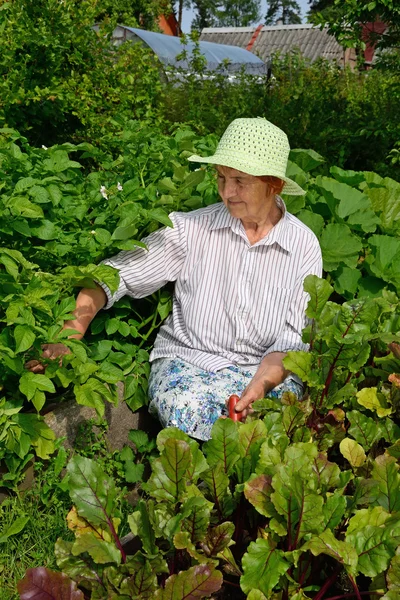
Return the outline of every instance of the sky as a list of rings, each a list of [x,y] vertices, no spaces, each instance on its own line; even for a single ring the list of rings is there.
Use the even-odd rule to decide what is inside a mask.
[[[182,24],[182,29],[184,33],[189,33],[190,31],[191,22],[194,17],[194,12],[192,9],[188,10],[189,9],[184,9],[183,13]],[[305,22],[304,16],[308,10],[309,7],[308,0],[297,0],[302,12],[303,22]],[[267,9],[267,4],[266,0],[261,0],[261,15],[265,16]]]

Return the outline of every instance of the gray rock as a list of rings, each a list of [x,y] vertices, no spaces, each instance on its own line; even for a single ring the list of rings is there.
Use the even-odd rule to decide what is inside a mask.
[[[160,429],[159,423],[148,414],[147,407],[143,407],[133,412],[122,398],[121,389],[120,390],[120,398],[117,406],[107,403],[105,407],[105,413],[104,417],[108,424],[108,430],[106,436],[108,446],[110,450],[120,450],[129,443],[128,434],[131,429],[141,429],[152,435],[156,435]],[[79,429],[85,422],[92,419],[96,421],[98,417],[94,409],[84,406],[78,405],[75,400],[70,400],[54,406],[43,416],[46,423],[55,433],[57,437],[65,437],[64,445],[68,448],[72,449]]]

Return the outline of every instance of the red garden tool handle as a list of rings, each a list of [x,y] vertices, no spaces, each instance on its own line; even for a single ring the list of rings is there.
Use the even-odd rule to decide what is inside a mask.
[[[238,403],[240,399],[239,396],[235,395],[231,395],[229,398],[228,402],[229,418],[230,418],[234,421],[241,421],[243,412],[236,412],[235,409],[236,404]]]

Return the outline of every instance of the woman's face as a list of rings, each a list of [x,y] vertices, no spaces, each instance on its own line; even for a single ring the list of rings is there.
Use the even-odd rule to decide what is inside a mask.
[[[251,221],[255,222],[264,220],[268,215],[271,209],[271,202],[274,198],[273,192],[265,177],[257,177],[232,168],[218,165],[216,165],[218,185],[218,191],[221,198],[232,216],[240,219],[246,222]]]

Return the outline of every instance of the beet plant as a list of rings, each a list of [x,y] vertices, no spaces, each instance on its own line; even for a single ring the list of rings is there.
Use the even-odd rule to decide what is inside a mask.
[[[115,486],[97,464],[87,458],[74,457],[68,465],[67,481],[74,510],[70,525],[76,536],[75,542],[57,541],[55,549],[58,567],[90,598],[210,598],[218,589],[232,598],[239,590],[250,599],[315,600],[373,597],[396,598],[400,582],[398,554],[400,546],[400,477],[398,464],[400,431],[397,421],[400,396],[396,383],[374,379],[374,361],[400,366],[386,345],[399,340],[393,314],[399,309],[396,295],[386,292],[382,297],[337,304],[328,300],[332,291],[328,282],[309,275],[304,284],[311,297],[307,310],[311,323],[303,334],[310,344],[310,352],[290,352],[284,363],[308,384],[302,401],[287,392],[281,401],[267,398],[254,403],[254,414],[243,423],[221,418],[214,424],[211,440],[201,445],[176,428],[163,429],[156,438],[159,456],[151,461],[151,475],[139,488],[140,498],[133,514],[128,517],[129,527],[139,543],[136,553],[128,555],[118,536],[119,516],[115,511]],[[31,572],[20,585],[22,599],[27,598],[37,571]],[[54,575],[40,571],[44,579]]]

